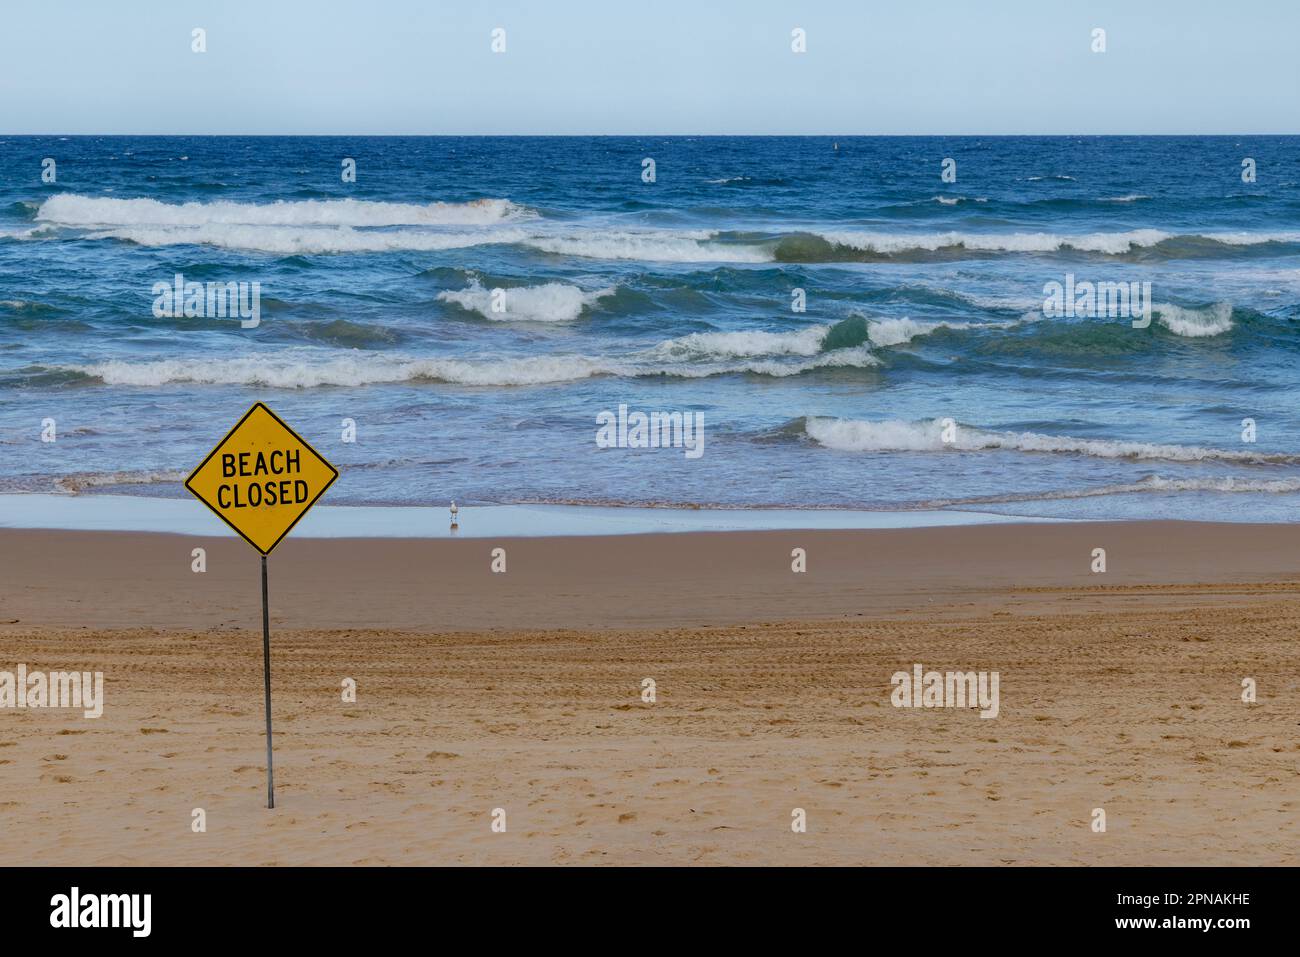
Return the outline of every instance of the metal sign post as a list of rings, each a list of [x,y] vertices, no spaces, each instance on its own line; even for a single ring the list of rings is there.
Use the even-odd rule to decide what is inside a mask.
[[[261,555],[262,604],[263,618],[264,684],[267,763],[267,779],[268,809],[274,809],[274,798],[272,735],[271,696],[268,587],[267,578],[267,556]]]
[[[254,405],[186,480],[185,487],[261,554],[261,570],[265,716],[267,763],[267,807],[274,809],[269,620],[267,557],[338,477],[338,471],[262,402]]]

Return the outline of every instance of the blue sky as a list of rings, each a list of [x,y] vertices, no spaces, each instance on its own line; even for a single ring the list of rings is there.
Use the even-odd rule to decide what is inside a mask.
[[[709,134],[1300,133],[1300,61],[1292,48],[1300,29],[1300,2],[1012,0],[800,0],[703,0],[476,2],[397,0],[35,0],[0,7],[0,133]],[[208,53],[190,52],[192,28],[206,28]],[[806,29],[808,53],[791,53],[790,31]],[[492,54],[490,33],[504,27],[508,51]],[[1090,51],[1094,27],[1106,29],[1107,53]]]

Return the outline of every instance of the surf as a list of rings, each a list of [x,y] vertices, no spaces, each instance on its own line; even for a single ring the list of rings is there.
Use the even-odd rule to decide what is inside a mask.
[[[536,217],[535,211],[501,198],[421,204],[348,199],[318,200],[279,200],[263,204],[222,200],[171,204],[148,198],[108,198],[65,193],[43,201],[33,218],[53,225],[83,227],[187,226],[191,227],[217,225],[369,227],[490,225]]]
[[[972,453],[1002,451],[1041,454],[1066,454],[1112,459],[1200,462],[1212,461],[1262,465],[1300,465],[1300,453],[1273,453],[1250,450],[1232,450],[1195,446],[1113,439],[1094,439],[1029,432],[999,431],[963,425],[949,418],[921,420],[863,420],[810,416],[802,420],[802,431],[808,438],[829,449],[847,452],[907,452]]]

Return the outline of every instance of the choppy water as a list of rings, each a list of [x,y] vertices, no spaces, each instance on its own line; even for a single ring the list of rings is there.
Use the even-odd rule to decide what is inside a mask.
[[[1288,519],[1300,499],[1300,138],[843,138],[734,138],[0,138],[0,492],[68,490],[180,496],[178,481],[256,398],[265,400],[342,469],[332,503],[567,502],[975,509],[1037,515]],[[634,410],[703,413],[706,451],[597,449],[596,414],[623,404]],[[1127,318],[1043,318],[1044,284],[1149,281],[1155,305],[1150,328],[1136,330]],[[231,318],[155,318],[155,282],[260,282],[261,326],[248,330]],[[340,442],[341,419],[356,420],[356,444]],[[342,158],[356,158],[357,182],[340,181]],[[41,183],[43,158],[57,161],[57,183]],[[57,442],[39,441],[45,418],[56,420]],[[941,162],[956,160],[957,182],[941,181]],[[791,310],[793,289],[806,290],[806,313]],[[1256,161],[1257,182],[1241,181],[1245,157]],[[642,182],[643,158],[655,160],[656,183]],[[1242,441],[1245,418],[1256,421],[1256,441]],[[492,311],[496,288],[505,289],[505,314]]]

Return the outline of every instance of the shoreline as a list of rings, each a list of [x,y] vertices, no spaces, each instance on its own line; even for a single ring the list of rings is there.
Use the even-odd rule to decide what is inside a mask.
[[[816,529],[835,530],[936,527],[999,523],[1066,522],[1076,519],[1051,519],[974,510],[942,509],[879,510],[830,507],[726,507],[559,504],[460,505],[458,530],[451,531],[448,506],[368,505],[318,505],[292,531],[295,538],[447,538],[596,536],[665,533]],[[235,534],[191,497],[158,497],[104,494],[0,493],[0,528],[130,532],[230,537]]]

